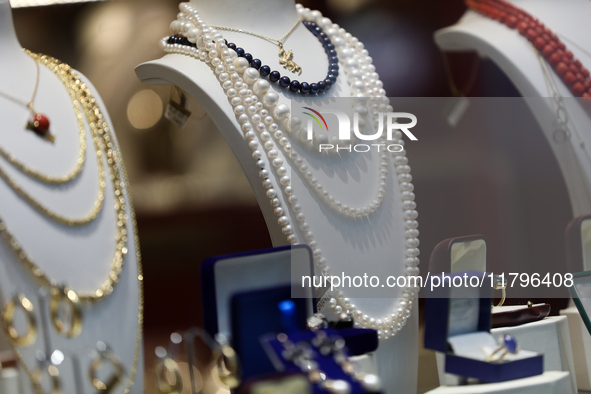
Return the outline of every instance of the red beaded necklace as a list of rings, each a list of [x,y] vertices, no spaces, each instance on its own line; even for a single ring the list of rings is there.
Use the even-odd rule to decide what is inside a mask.
[[[517,29],[519,33],[528,39],[540,52],[570,90],[574,96],[587,98],[591,97],[591,85],[590,72],[573,55],[553,32],[538,20],[526,12],[503,0],[466,0],[466,6],[490,18],[498,21],[513,29]]]

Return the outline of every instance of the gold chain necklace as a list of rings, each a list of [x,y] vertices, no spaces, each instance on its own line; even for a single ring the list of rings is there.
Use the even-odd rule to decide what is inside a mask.
[[[301,16],[299,16],[297,22],[293,26],[282,38],[278,40],[259,34],[241,29],[227,27],[215,26],[210,27],[220,30],[236,32],[250,35],[259,38],[263,39],[272,43],[279,47],[278,58],[279,56],[279,63],[286,69],[294,73],[298,72],[298,75],[300,75],[302,70],[293,60],[293,50],[286,51],[283,46],[283,43],[288,36],[294,31],[301,21]]]
[[[88,121],[95,143],[101,142],[96,149],[104,149],[112,181],[115,197],[115,202],[114,206],[117,217],[116,249],[111,268],[107,278],[99,288],[92,293],[79,295],[69,289],[58,285],[56,281],[46,276],[42,269],[37,266],[28,256],[0,218],[0,235],[7,243],[17,259],[32,275],[41,286],[49,287],[52,293],[68,291],[74,294],[80,301],[97,302],[112,293],[122,271],[127,250],[127,221],[131,220],[133,228],[138,274],[139,307],[133,364],[124,393],[129,393],[134,383],[140,358],[142,339],[143,312],[144,308],[143,295],[143,277],[135,212],[131,203],[131,198],[127,196],[125,190],[129,191],[129,183],[119,150],[101,110],[91,92],[77,74],[73,72],[70,66],[51,57],[26,51],[29,55],[46,66],[60,78],[68,90],[72,92],[81,105]],[[20,352],[14,343],[10,342],[13,351],[22,367],[34,385],[35,391],[41,394],[45,394],[36,377],[26,364]],[[130,218],[125,212],[128,206],[130,211]]]
[[[46,66],[60,78],[70,92],[79,100],[82,105],[96,145],[100,168],[103,173],[103,151],[106,156],[115,196],[115,202],[114,206],[117,218],[116,250],[108,277],[103,283],[100,288],[89,294],[78,294],[78,298],[82,301],[95,301],[111,294],[123,267],[124,257],[127,253],[126,199],[122,187],[121,177],[119,173],[119,160],[115,151],[115,146],[109,134],[104,131],[107,125],[89,90],[72,71],[70,67],[50,57],[30,53],[33,57]],[[63,291],[58,282],[46,276],[42,269],[38,267],[26,253],[8,229],[0,217],[0,234],[10,247],[17,258],[37,280],[41,286],[46,286],[54,290]]]
[[[6,93],[0,91],[0,96],[11,101],[24,106],[31,112],[32,118],[27,123],[25,127],[33,131],[38,135],[53,143],[55,138],[49,131],[50,123],[46,115],[40,113],[35,110],[33,105],[38,90],[40,75],[39,64],[35,61],[36,71],[36,79],[32,96],[29,102],[26,102]]]
[[[9,176],[7,172],[0,168],[0,176],[17,194],[38,211],[55,221],[64,225],[71,226],[80,226],[88,223],[96,218],[102,209],[104,198],[104,191],[106,186],[103,165],[102,151],[99,147],[97,138],[93,135],[93,139],[96,150],[99,179],[99,186],[96,200],[90,212],[81,218],[71,218],[52,211],[24,190],[14,179]],[[84,163],[84,155],[86,148],[84,126],[82,123],[82,117],[78,109],[76,93],[68,88],[68,80],[60,78],[68,90],[78,118],[81,126],[80,139],[82,156],[78,158],[76,167],[74,171],[64,177],[58,178],[49,177],[38,173],[30,168],[15,160],[10,162],[26,173],[44,181],[48,183],[62,183],[74,179],[81,170]],[[58,65],[42,57],[34,57],[37,56],[27,52],[35,60],[35,64],[41,63],[57,74],[57,70]]]

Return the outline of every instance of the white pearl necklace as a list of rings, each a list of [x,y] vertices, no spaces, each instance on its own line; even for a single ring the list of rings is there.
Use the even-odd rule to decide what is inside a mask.
[[[230,101],[259,170],[263,186],[278,218],[278,223],[291,244],[298,244],[298,237],[294,233],[290,220],[282,204],[265,163],[261,158],[264,152],[276,174],[288,202],[306,242],[312,248],[315,263],[323,275],[330,275],[330,269],[319,248],[294,191],[279,151],[281,149],[319,194],[341,213],[353,217],[365,216],[375,211],[383,199],[388,168],[388,153],[380,154],[380,187],[374,201],[364,208],[351,208],[341,204],[320,185],[301,158],[292,150],[292,146],[279,128],[278,123],[283,123],[287,132],[294,131],[289,109],[285,104],[278,104],[279,96],[274,92],[268,92],[270,83],[261,78],[257,70],[249,67],[247,59],[238,57],[233,50],[228,49],[222,34],[206,25],[189,3],[181,3],[179,18],[170,25],[174,34],[182,34],[196,44],[196,48],[179,44],[168,44],[165,37],[159,44],[166,52],[184,54],[203,61],[211,66]],[[326,31],[335,45],[353,95],[357,97],[369,97],[372,103],[370,109],[377,127],[379,113],[392,110],[367,51],[357,39],[317,11],[312,11],[297,4],[297,10],[304,20],[313,21]],[[356,327],[368,327],[377,329],[380,338],[385,339],[394,335],[405,325],[412,312],[418,288],[411,286],[406,288],[398,305],[389,316],[377,319],[369,317],[347,299],[341,290],[336,290],[328,305],[337,313],[345,312],[354,316]],[[408,161],[403,151],[393,155],[403,205],[406,233],[406,277],[418,276],[419,252],[418,227],[416,206]],[[396,144],[404,145],[400,132],[396,132]]]

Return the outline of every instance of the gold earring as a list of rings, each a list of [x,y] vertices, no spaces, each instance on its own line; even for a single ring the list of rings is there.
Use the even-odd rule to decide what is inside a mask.
[[[59,377],[59,371],[57,367],[48,363],[47,368],[40,366],[32,372],[33,384],[37,392],[44,392],[41,385],[41,381],[43,373],[47,372],[50,377],[51,383],[51,390],[48,394],[61,394],[61,383]]]
[[[37,324],[33,305],[29,299],[22,293],[18,293],[10,300],[5,304],[2,316],[3,326],[9,340],[15,345],[21,347],[26,347],[35,343],[37,336]],[[27,321],[27,328],[24,334],[20,335],[18,331],[14,326],[14,314],[17,307],[22,309],[25,312]]]
[[[180,394],[183,389],[183,381],[177,362],[167,356],[156,366],[156,372],[157,386],[160,393],[165,394]],[[170,374],[174,375],[174,379],[171,383]]]
[[[113,389],[122,379],[125,373],[122,365],[119,359],[114,353],[107,349],[98,352],[100,357],[94,358],[89,368],[89,376],[92,386],[104,393],[110,393]],[[105,360],[110,362],[114,368],[115,372],[107,381],[106,383],[98,378],[98,372],[102,367]]]
[[[51,321],[53,326],[59,335],[69,338],[77,337],[82,332],[82,319],[79,299],[76,293],[72,290],[64,288],[61,291],[57,290],[53,292],[50,302],[50,309]],[[63,321],[59,315],[61,302],[65,300],[71,311],[69,324]]]

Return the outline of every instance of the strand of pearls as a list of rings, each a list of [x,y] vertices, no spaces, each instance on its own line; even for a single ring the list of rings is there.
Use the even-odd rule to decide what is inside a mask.
[[[260,77],[259,71],[251,67],[247,59],[235,56],[232,63],[238,75],[243,75],[246,85],[241,83],[230,85],[234,82],[223,66],[216,61],[214,71],[219,77],[222,83],[229,87],[229,96],[236,102],[254,93],[258,98],[234,106],[234,111],[240,124],[249,123],[260,131],[266,127],[271,136],[285,151],[285,156],[300,173],[317,195],[339,214],[352,218],[360,218],[370,215],[378,209],[386,193],[388,169],[388,157],[386,153],[380,155],[379,167],[381,171],[379,183],[372,199],[367,205],[359,207],[353,207],[343,203],[327,190],[318,179],[310,170],[308,165],[292,148],[292,144],[288,138],[291,135],[295,136],[307,146],[311,148],[330,141],[325,134],[315,134],[312,144],[307,141],[307,132],[301,129],[302,122],[300,118],[290,115],[290,108],[285,104],[279,104],[279,95],[270,89],[271,85],[266,79]],[[171,31],[177,35],[185,35],[190,42],[197,43],[198,50],[201,37],[194,32],[201,32],[198,28],[197,16],[193,14],[193,8],[189,6],[184,8],[178,16],[178,20],[171,22]],[[260,96],[264,108],[250,120],[247,111],[247,107],[257,100]],[[359,102],[355,105],[361,115],[367,114],[366,97],[360,93]],[[178,44],[171,44],[164,38],[161,43],[164,48],[181,48],[185,51],[196,49],[189,46]],[[392,108],[388,105],[382,105],[380,109],[392,112]],[[377,142],[385,146],[386,138],[381,138]],[[364,120],[360,119],[359,128],[365,127]],[[280,130],[278,123],[282,124],[286,133]],[[355,67],[353,63],[349,61],[349,68]],[[265,140],[266,145],[273,143]],[[277,156],[274,150],[271,155]],[[335,135],[333,139],[339,140]],[[342,42],[339,47],[343,46]]]
[[[167,43],[166,37],[159,43],[165,52],[184,54],[206,62],[214,71],[231,103],[259,171],[263,186],[278,218],[277,222],[291,244],[299,243],[287,211],[291,209],[303,237],[312,250],[316,267],[325,275],[331,274],[327,261],[317,243],[304,214],[281,156],[287,157],[297,164],[300,172],[308,173],[302,158],[296,154],[278,124],[283,123],[287,131],[292,126],[288,108],[285,104],[279,104],[278,94],[268,91],[268,82],[260,77],[257,70],[244,64],[233,50],[228,49],[222,34],[208,26],[188,3],[180,3],[181,12],[171,26],[174,34],[182,34],[195,43],[196,47]],[[304,20],[313,21],[323,28],[334,42],[347,74],[347,79],[356,98],[369,97],[371,113],[377,126],[379,113],[390,110],[387,97],[367,51],[357,39],[317,12],[297,5],[297,10]],[[380,338],[385,339],[394,335],[405,325],[412,312],[418,288],[410,286],[405,288],[401,299],[390,315],[376,319],[365,314],[345,297],[341,290],[335,291],[328,305],[337,313],[347,313],[353,315],[356,327],[368,327],[377,329]],[[392,155],[401,194],[406,233],[406,262],[405,274],[409,277],[418,275],[419,253],[418,227],[416,206],[408,161],[404,151]],[[385,190],[389,161],[387,152],[380,155],[381,199]],[[265,161],[261,159],[265,154],[280,184],[275,187]],[[281,188],[289,206],[286,210],[278,197],[279,193],[276,187]],[[365,216],[365,212],[349,208],[348,216]],[[404,145],[399,131],[395,143]],[[319,192],[326,196],[323,187]]]

